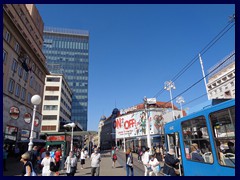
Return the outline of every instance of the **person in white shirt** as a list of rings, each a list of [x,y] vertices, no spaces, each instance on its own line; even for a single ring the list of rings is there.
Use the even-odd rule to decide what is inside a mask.
[[[71,151],[70,150],[69,155],[66,160],[64,164],[65,164],[66,172],[67,176],[74,176],[74,175],[76,172],[77,163],[77,159],[76,156],[75,156],[73,151]]]
[[[54,176],[54,171],[53,173],[50,169],[50,162],[54,162],[55,164],[55,162],[54,158],[51,158],[50,156],[50,152],[48,151],[46,151],[45,156],[42,160],[41,163],[42,167],[43,165],[42,172],[42,176]]]
[[[85,164],[85,159],[86,157],[84,147],[81,152],[80,157],[81,169],[83,169],[83,165]]]
[[[101,157],[99,151],[98,153],[98,148],[95,148],[93,153],[91,155],[91,175],[94,176],[96,172],[96,176],[99,176],[100,172],[100,167]]]
[[[153,155],[151,155],[150,158],[149,164],[151,167],[151,171],[149,172],[149,176],[153,176],[151,175],[155,174],[155,176],[158,176],[159,171],[160,173],[160,168],[159,161],[157,159],[155,154]]]
[[[150,166],[149,163],[149,157],[150,155],[149,148],[146,148],[146,151],[143,153],[142,158],[141,157],[144,166],[145,172],[144,171],[144,176],[147,176],[149,171]]]

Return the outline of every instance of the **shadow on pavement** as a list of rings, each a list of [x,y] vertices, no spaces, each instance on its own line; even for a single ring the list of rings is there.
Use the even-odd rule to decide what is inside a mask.
[[[123,168],[123,166],[116,166],[118,167],[114,167],[117,168]]]

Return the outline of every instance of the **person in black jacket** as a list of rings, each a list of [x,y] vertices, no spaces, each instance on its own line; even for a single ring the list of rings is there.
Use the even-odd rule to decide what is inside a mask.
[[[165,161],[163,169],[163,173],[166,175],[174,176],[178,176],[177,175],[174,169],[175,168],[177,169],[178,167],[177,166],[180,161],[178,160],[180,159],[176,159],[174,155],[175,155],[174,151],[173,149],[169,149],[169,150],[166,155],[165,157]]]
[[[201,151],[198,149],[198,145],[195,143],[194,142],[191,146],[191,151],[190,156],[191,154],[191,160],[202,162],[204,162],[204,160],[201,154],[200,155]]]

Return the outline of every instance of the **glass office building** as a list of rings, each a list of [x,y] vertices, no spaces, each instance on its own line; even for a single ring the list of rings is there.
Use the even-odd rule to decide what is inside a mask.
[[[89,35],[88,31],[69,29],[46,27],[44,29],[44,40],[43,51],[46,57],[46,64],[50,73],[63,74],[71,89],[73,93],[72,100],[72,113],[71,119],[73,122],[77,122],[81,124],[83,128],[83,130],[87,130],[87,126],[88,98],[88,78],[89,56]]]

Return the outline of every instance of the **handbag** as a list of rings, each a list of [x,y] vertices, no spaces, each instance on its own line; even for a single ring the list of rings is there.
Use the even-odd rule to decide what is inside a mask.
[[[55,163],[51,161],[50,164],[50,171],[54,172],[58,171],[56,169],[56,167]]]
[[[72,174],[76,173],[76,166],[72,167],[70,167],[70,173]]]
[[[133,164],[132,164],[130,156],[127,158],[127,165],[129,166],[133,166]]]
[[[154,172],[159,173],[161,169],[160,165],[158,165],[154,168]]]

